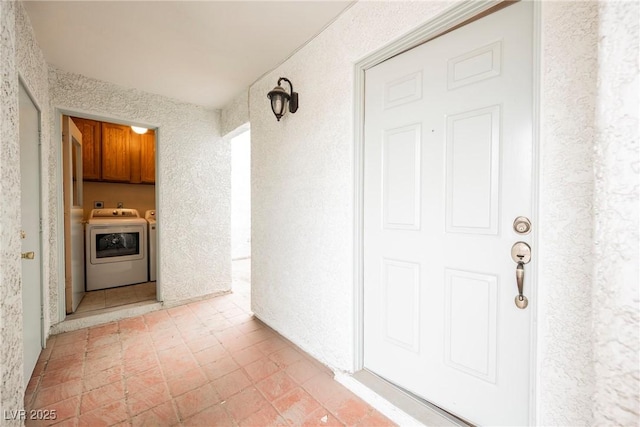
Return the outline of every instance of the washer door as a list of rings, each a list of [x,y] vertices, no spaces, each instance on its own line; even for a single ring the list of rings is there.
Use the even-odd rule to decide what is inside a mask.
[[[144,258],[145,254],[145,227],[142,225],[129,225],[127,226],[91,226],[88,237],[89,241],[88,244],[91,249],[90,256],[90,260],[91,264],[99,264],[139,260]]]

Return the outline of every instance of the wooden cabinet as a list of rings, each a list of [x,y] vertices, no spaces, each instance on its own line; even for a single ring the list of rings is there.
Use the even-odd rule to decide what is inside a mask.
[[[131,130],[129,126],[120,125],[102,122],[102,179],[106,181],[121,182],[130,182],[131,176],[131,164],[130,141]]]
[[[150,130],[145,134],[141,136],[141,157],[140,155],[141,163],[141,182],[143,183],[154,184],[155,182],[155,130]]]
[[[138,134],[132,131],[130,134],[130,149],[129,149],[131,161],[131,172],[130,183],[141,183],[141,140],[143,135]]]
[[[134,132],[131,133],[130,153],[131,155],[131,182],[136,183],[155,184],[155,132],[152,130],[148,130],[147,133],[141,135]]]
[[[84,180],[101,180],[101,122],[97,121],[72,117],[72,119],[82,134],[82,147],[83,177]]]
[[[149,130],[143,135],[133,132],[130,126],[121,125],[73,117],[72,119],[81,132],[83,139],[83,179],[89,181],[101,181],[131,183],[155,184],[155,130]]]

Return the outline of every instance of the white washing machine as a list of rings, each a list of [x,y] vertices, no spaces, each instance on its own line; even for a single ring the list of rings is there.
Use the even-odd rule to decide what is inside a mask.
[[[157,241],[157,227],[156,214],[155,210],[147,210],[145,213],[145,218],[148,223],[148,238],[149,260],[149,281],[156,281],[157,259],[157,253],[156,249]]]
[[[114,209],[96,209],[92,210],[86,225],[85,239],[86,243],[86,287],[87,291],[110,288],[148,281],[147,226],[147,221],[139,216],[138,210],[132,209]]]

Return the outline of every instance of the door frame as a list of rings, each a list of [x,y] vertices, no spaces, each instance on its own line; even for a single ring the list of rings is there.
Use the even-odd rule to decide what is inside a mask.
[[[508,7],[506,0],[465,0],[453,6],[411,31],[369,54],[354,65],[354,111],[353,160],[354,170],[353,181],[354,230],[353,241],[354,327],[353,331],[354,353],[354,372],[364,369],[364,183],[365,71],[391,58],[431,40],[492,12],[491,9],[502,6]],[[541,76],[541,2],[533,2],[533,36],[532,53],[533,57],[532,98],[532,224],[539,224],[539,168]],[[537,292],[539,234],[535,225],[532,230],[532,263],[526,274],[530,279],[531,336],[530,372],[529,413],[530,424],[535,426],[537,417],[537,331],[538,317]]]
[[[65,250],[64,227],[63,163],[62,143],[58,138],[62,135],[62,115],[70,116],[93,120],[110,122],[130,126],[140,126],[155,130],[156,136],[155,162],[156,178],[155,186],[156,212],[163,205],[159,189],[161,182],[159,171],[160,161],[159,149],[161,129],[160,125],[125,120],[105,114],[92,113],[75,110],[70,108],[53,107],[53,135],[54,141],[53,145],[56,161],[56,196],[57,215],[55,220],[59,237],[57,244],[58,268],[56,273],[58,277],[57,286],[57,306],[58,320],[52,324],[62,323],[66,318],[65,281]],[[164,302],[160,268],[158,267],[156,285],[156,302]],[[161,247],[157,244],[156,257],[160,259]],[[158,229],[157,240],[162,232]]]
[[[38,162],[37,166],[38,174],[38,215],[39,215],[38,250],[40,255],[38,258],[38,267],[40,270],[40,283],[39,287],[40,293],[40,338],[41,348],[45,349],[47,336],[45,332],[45,317],[44,313],[45,295],[44,263],[43,224],[43,207],[44,201],[43,196],[42,149],[43,151],[42,140],[42,110],[26,81],[20,74],[18,77],[19,84],[24,90],[38,112]]]

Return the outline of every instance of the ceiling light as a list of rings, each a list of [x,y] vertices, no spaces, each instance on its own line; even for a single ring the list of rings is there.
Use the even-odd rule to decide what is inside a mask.
[[[135,133],[140,134],[145,134],[148,130],[147,128],[135,126],[131,126],[131,128]]]
[[[267,96],[271,101],[271,108],[278,121],[285,114],[287,105],[289,102],[289,111],[294,114],[298,108],[298,93],[293,91],[293,89],[291,81],[281,76],[278,80],[277,85],[273,90],[269,92]],[[290,87],[290,93],[280,86],[282,81],[286,81]]]

